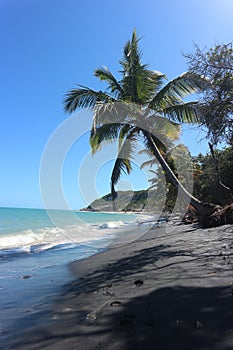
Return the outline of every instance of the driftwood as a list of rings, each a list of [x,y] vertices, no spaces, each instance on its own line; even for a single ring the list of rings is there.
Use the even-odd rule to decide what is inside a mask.
[[[200,220],[200,224],[205,228],[211,227],[215,227],[227,224],[233,224],[233,202],[232,204],[222,207],[218,208],[209,215],[202,216],[202,217]]]
[[[198,213],[197,210],[190,205],[188,206],[186,214],[183,219],[183,223],[187,224],[198,223],[201,227],[206,228],[215,227],[227,224],[233,224],[233,203],[230,204],[223,207],[207,203],[206,202],[205,207],[201,213]]]

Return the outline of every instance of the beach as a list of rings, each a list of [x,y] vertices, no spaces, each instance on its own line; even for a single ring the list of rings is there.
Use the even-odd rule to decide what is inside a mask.
[[[151,229],[136,241],[112,248],[88,258],[69,264],[75,279],[64,286],[63,292],[50,306],[49,311],[39,320],[36,326],[30,327],[22,334],[9,341],[5,349],[118,349],[233,349],[233,281],[232,264],[233,242],[233,226],[229,225],[204,230],[192,225],[184,225],[172,220],[170,222]]]

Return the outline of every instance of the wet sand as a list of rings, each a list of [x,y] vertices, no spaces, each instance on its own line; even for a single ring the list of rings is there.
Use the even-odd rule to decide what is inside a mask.
[[[4,349],[26,350],[31,349],[76,349],[80,350],[105,349],[121,350],[156,349],[233,349],[233,226],[229,225],[204,230],[190,225],[185,226],[174,221],[151,230],[138,240],[120,247],[113,248],[89,258],[70,264],[75,278],[73,282],[64,287],[64,293],[57,299],[46,317],[39,320],[36,327],[30,328],[22,335],[10,341]]]

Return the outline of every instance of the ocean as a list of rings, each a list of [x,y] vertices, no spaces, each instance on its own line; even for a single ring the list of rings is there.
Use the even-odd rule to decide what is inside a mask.
[[[147,231],[150,224],[139,225],[139,223],[148,219],[147,215],[124,214],[118,213],[87,212],[34,209],[10,208],[0,208],[0,305],[1,309],[0,316],[0,335],[2,340],[6,339],[16,333],[20,328],[22,332],[22,324],[32,326],[38,322],[39,315],[43,315],[54,300],[55,296],[60,294],[64,285],[73,279],[67,264],[73,261],[85,258],[102,251],[115,245],[125,244],[136,239]]]

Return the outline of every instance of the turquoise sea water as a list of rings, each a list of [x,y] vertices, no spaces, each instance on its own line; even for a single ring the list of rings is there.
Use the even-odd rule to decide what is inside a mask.
[[[22,319],[24,326],[27,322],[31,326],[38,321],[38,315],[46,310],[56,294],[60,293],[64,284],[69,282],[73,278],[68,268],[68,263],[84,258],[99,252],[115,242],[122,244],[136,238],[137,228],[144,225],[138,225],[139,218],[135,215],[129,214],[73,212],[54,210],[6,208],[0,208],[0,305],[1,309],[0,318],[0,335],[2,340],[17,333],[18,329],[22,328]],[[139,220],[145,220],[141,216]]]

